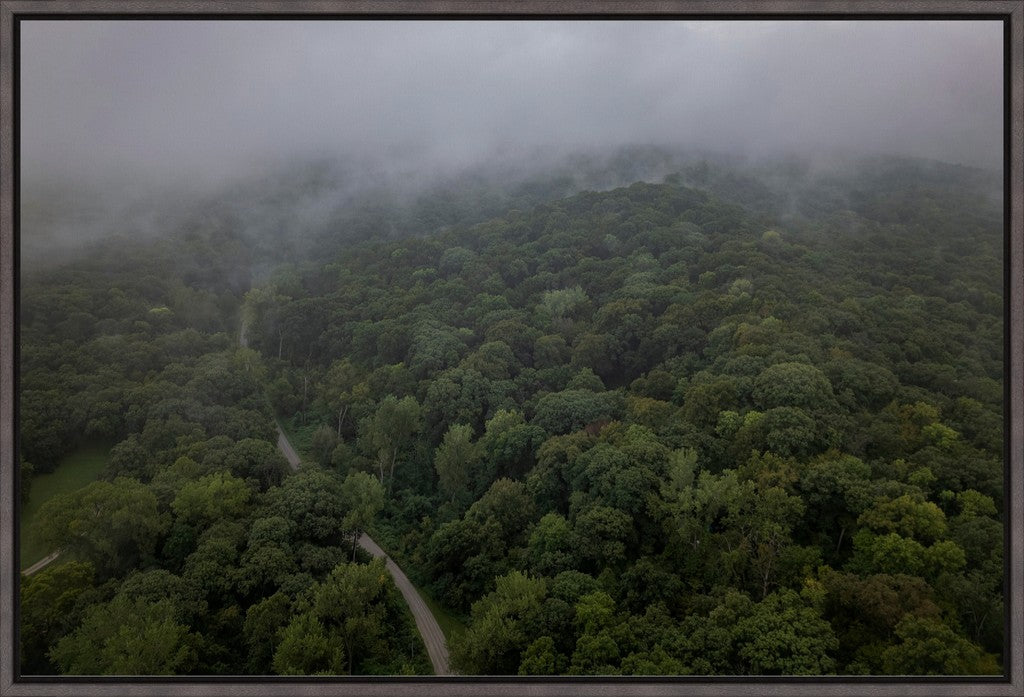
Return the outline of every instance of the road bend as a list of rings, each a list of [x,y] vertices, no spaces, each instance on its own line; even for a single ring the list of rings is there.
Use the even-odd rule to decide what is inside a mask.
[[[364,533],[358,540],[358,544],[375,558],[384,558],[386,567],[406,602],[414,618],[418,630],[423,640],[436,675],[450,675],[449,655],[445,637],[436,620],[424,601],[406,575],[394,561],[390,559],[379,545]],[[278,447],[293,470],[299,470],[300,458],[278,424]]]

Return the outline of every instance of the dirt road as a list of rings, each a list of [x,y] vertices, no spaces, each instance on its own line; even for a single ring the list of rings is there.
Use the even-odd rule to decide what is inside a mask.
[[[445,637],[436,620],[415,588],[404,573],[368,535],[362,534],[357,543],[372,556],[385,558],[386,566],[407,603],[423,640],[436,675],[450,675],[448,650]],[[278,425],[278,447],[294,471],[299,469],[300,459],[284,433]]]
[[[277,425],[278,438],[277,442],[277,446],[284,456],[293,470],[298,471],[301,462],[299,456],[290,443],[280,426],[281,425]]]
[[[448,650],[444,634],[420,595],[404,573],[369,536],[364,533],[358,540],[359,545],[373,556],[385,559],[386,566],[407,603],[412,613],[419,631],[423,639],[436,675],[450,675]]]
[[[23,575],[28,576],[33,574],[45,567],[52,562],[57,559],[60,551],[51,553],[51,554],[22,571]]]

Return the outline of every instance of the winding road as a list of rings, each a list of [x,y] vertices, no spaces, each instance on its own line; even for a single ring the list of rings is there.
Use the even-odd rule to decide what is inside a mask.
[[[357,541],[360,546],[375,558],[384,558],[386,567],[406,602],[414,618],[417,627],[422,637],[436,675],[450,675],[449,655],[445,637],[436,620],[424,601],[406,575],[394,561],[390,559],[381,547],[364,532]],[[294,471],[299,469],[301,460],[278,424],[278,447]]]
[[[448,650],[445,637],[433,614],[406,575],[400,568],[369,535],[363,533],[358,540],[358,545],[375,558],[383,558],[387,569],[410,609],[423,640],[436,675],[451,675]],[[293,471],[298,471],[302,461],[279,424],[275,424],[278,432],[277,446]],[[51,554],[23,571],[23,575],[28,576],[40,570],[58,558],[59,551]],[[239,335],[239,345],[247,347],[246,326],[243,320]]]
[[[409,607],[425,645],[436,675],[450,675],[449,657],[445,637],[436,620],[424,601],[405,574],[367,534],[363,533],[357,543],[375,558],[384,558],[386,567]]]

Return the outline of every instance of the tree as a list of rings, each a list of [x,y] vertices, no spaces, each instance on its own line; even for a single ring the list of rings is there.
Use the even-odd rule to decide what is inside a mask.
[[[527,550],[527,557],[531,570],[545,576],[554,576],[561,572],[576,568],[580,542],[568,521],[558,513],[549,513],[542,517],[531,533]]]
[[[241,518],[247,513],[252,492],[243,481],[223,471],[200,478],[194,482],[185,483],[171,504],[172,511],[184,522],[195,527],[200,527],[225,518]]]
[[[550,434],[555,435],[569,433],[601,419],[610,419],[618,415],[620,410],[612,393],[595,393],[588,390],[567,390],[545,395],[538,400],[533,422]]]
[[[320,620],[311,611],[296,616],[282,632],[281,639],[273,656],[273,668],[276,673],[282,675],[335,675],[344,673],[344,648],[339,638],[328,633]]]
[[[344,647],[348,673],[352,674],[357,662],[376,650],[375,644],[381,641],[388,631],[385,615],[384,601],[391,581],[382,559],[375,559],[368,564],[339,564],[314,592],[313,610],[329,635],[337,636]]]
[[[486,423],[484,433],[479,442],[483,449],[484,456],[474,483],[477,491],[483,490],[499,477],[518,479],[523,477],[535,463],[535,453],[547,435],[539,426],[526,424],[521,412],[511,410],[499,409]]]
[[[19,481],[20,485],[19,498],[21,506],[25,507],[30,499],[31,485],[35,468],[31,463],[27,462],[21,457],[19,461],[20,479]]]
[[[268,441],[254,438],[245,438],[233,444],[224,452],[222,464],[229,469],[234,476],[242,478],[255,480],[257,486],[263,491],[281,482],[285,473],[290,470],[287,461],[274,444]]]
[[[529,577],[515,570],[496,579],[496,589],[473,605],[470,625],[465,634],[452,643],[452,663],[461,673],[505,675],[518,673],[522,655],[532,640],[529,631],[545,597],[546,585],[543,579]]]
[[[793,407],[811,410],[827,410],[833,407],[835,400],[831,385],[826,376],[816,367],[801,363],[787,362],[773,365],[765,369],[755,380],[752,396],[756,405],[765,410],[777,407]]]
[[[933,542],[945,536],[947,527],[945,515],[937,505],[918,496],[905,494],[894,499],[883,499],[876,501],[873,507],[865,511],[857,522],[879,533],[894,532],[906,537],[910,537],[925,543]]]
[[[832,655],[839,646],[831,627],[810,604],[793,591],[786,589],[771,594],[757,604],[744,595],[730,589],[706,615],[692,615],[683,622],[681,645],[683,664],[695,674],[730,674],[769,675],[788,674],[819,675],[831,673],[836,668]]]
[[[324,377],[322,389],[322,397],[336,415],[337,421],[336,436],[341,439],[342,433],[342,426],[354,400],[353,390],[360,381],[362,374],[348,358],[334,361]]]
[[[962,675],[999,674],[1001,670],[994,656],[985,653],[977,646],[957,634],[939,619],[915,617],[908,614],[894,629],[900,642],[885,650],[882,656],[884,672],[895,675]]]
[[[341,495],[343,504],[348,511],[342,521],[343,527],[353,537],[352,554],[353,562],[355,558],[356,542],[360,536],[372,523],[376,515],[383,509],[385,501],[385,495],[383,487],[380,482],[371,475],[363,472],[356,472],[347,476],[341,487]]]
[[[340,441],[334,430],[325,424],[322,424],[313,434],[311,441],[311,448],[317,463],[324,467],[330,465],[333,452]]]
[[[293,523],[293,541],[306,541],[326,545],[337,539],[340,531],[344,529],[344,517],[347,512],[342,491],[342,479],[334,472],[316,468],[305,468],[286,478],[279,487],[270,488],[263,500],[267,516],[278,516]]]
[[[426,545],[425,556],[435,588],[448,605],[468,609],[471,603],[489,589],[495,578],[509,571],[514,560],[520,557],[534,515],[535,507],[522,483],[501,478],[494,483],[482,497],[470,507],[462,519],[450,521],[439,527]]]
[[[755,675],[826,675],[836,670],[832,655],[839,646],[830,624],[792,590],[785,589],[768,596],[752,608],[752,612],[740,620],[735,627],[735,639],[742,672]]]
[[[201,534],[197,548],[185,560],[182,573],[183,577],[198,587],[203,589],[212,602],[224,601],[231,597],[239,583],[241,575],[238,566],[240,551],[244,545],[247,537],[245,527],[237,521],[218,521]]]
[[[635,534],[632,519],[626,512],[606,506],[596,505],[589,507],[578,515],[574,523],[575,536],[580,544],[579,552],[585,563],[585,569],[598,572],[607,567],[620,568],[626,560],[628,546]]]
[[[566,666],[566,658],[556,650],[553,639],[549,636],[544,636],[537,639],[530,644],[523,653],[518,672],[519,675],[557,675],[562,673]]]
[[[26,675],[48,673],[54,669],[48,660],[47,651],[58,638],[72,630],[81,621],[83,597],[88,597],[93,587],[94,573],[92,565],[87,562],[71,561],[53,564],[22,580],[20,596],[20,651],[20,671]]]
[[[75,492],[54,497],[43,504],[36,519],[38,523],[36,533],[41,541],[51,549],[61,549],[72,555],[88,558],[105,577],[127,570],[154,553],[157,541],[169,525],[168,517],[159,512],[156,497],[147,487],[133,479],[119,477],[112,482],[96,481]]]
[[[801,472],[799,484],[803,499],[807,505],[805,520],[821,533],[834,532],[835,528],[839,528],[839,535],[828,539],[836,539],[834,551],[839,552],[847,533],[871,503],[870,480],[871,471],[869,466],[859,459],[851,456],[843,456],[836,452],[830,452],[810,462]]]
[[[422,419],[420,406],[412,396],[400,400],[390,394],[380,402],[374,414],[363,421],[360,427],[360,443],[368,455],[375,458],[381,483],[385,485],[389,491],[393,483],[394,471],[399,455],[411,448],[415,437],[422,428]]]
[[[119,476],[130,477],[144,481],[148,481],[154,474],[153,454],[142,444],[136,434],[131,435],[111,448],[109,461],[104,469],[104,478],[112,481]]]
[[[244,634],[248,655],[247,669],[254,674],[265,672],[268,665],[273,665],[275,651],[285,628],[289,623],[291,616],[291,602],[287,595],[279,591],[247,608],[244,626]],[[282,667],[293,662],[293,658],[285,655],[294,652],[289,647],[282,656]]]
[[[249,529],[246,548],[240,559],[239,589],[246,593],[256,590],[268,591],[281,585],[289,576],[297,571],[297,553],[290,540],[292,524],[286,519],[279,516],[254,519]]]
[[[458,498],[464,499],[471,495],[470,485],[471,475],[480,461],[482,450],[481,444],[472,442],[473,430],[471,426],[457,424],[450,427],[435,452],[434,462],[442,492],[453,502]]]
[[[141,598],[131,600],[119,594],[110,602],[95,606],[86,615],[81,626],[74,632],[57,642],[50,654],[63,673],[85,675],[173,675],[187,672],[197,659],[196,648],[197,637],[175,619],[175,608],[169,600],[151,602]]]

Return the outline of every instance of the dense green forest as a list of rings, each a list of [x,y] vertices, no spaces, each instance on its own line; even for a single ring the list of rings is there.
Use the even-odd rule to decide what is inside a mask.
[[[279,247],[273,225],[247,225],[243,193],[219,216],[207,202],[172,235],[95,243],[73,260],[26,274],[21,284],[20,447],[24,498],[34,471],[47,471],[87,437],[117,442],[101,481],[46,503],[38,536],[63,555],[22,582],[22,673],[425,673],[431,668],[407,610],[383,568],[354,549],[352,537],[368,527],[414,579],[469,626],[450,646],[454,667],[465,674],[989,674],[1003,671],[1003,226],[992,175],[974,169],[915,160],[876,158],[814,166],[797,160],[751,163],[635,149],[526,176],[476,173],[406,196],[366,193]],[[276,450],[274,416],[312,429],[313,463],[293,474]]]

